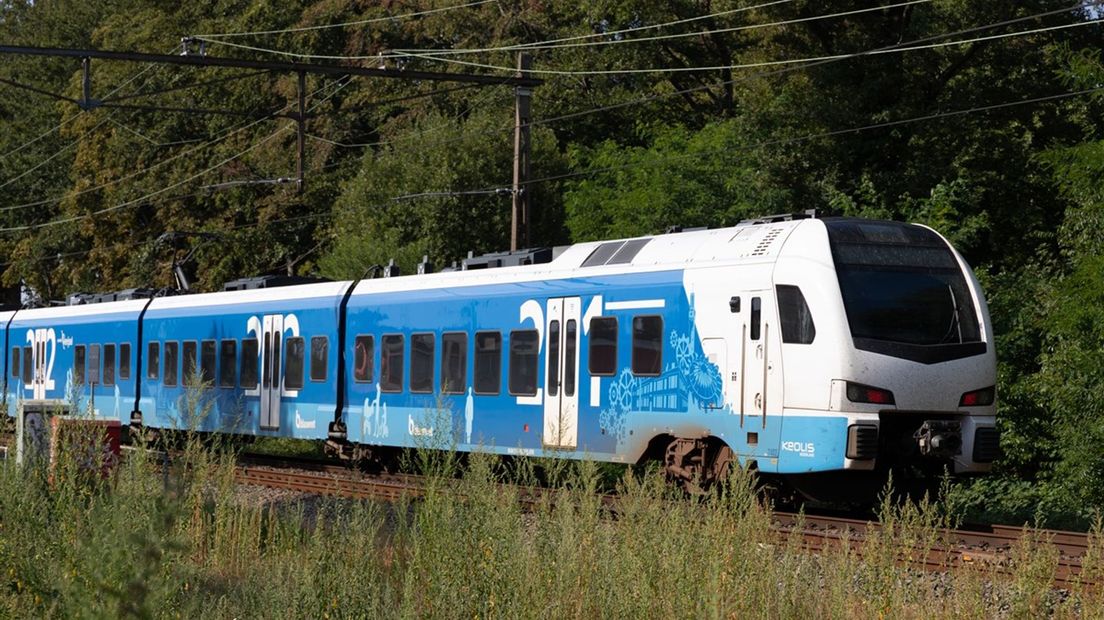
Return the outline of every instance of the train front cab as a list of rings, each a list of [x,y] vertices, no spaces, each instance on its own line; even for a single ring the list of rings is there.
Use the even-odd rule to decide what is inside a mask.
[[[988,472],[997,450],[994,392],[996,366],[992,328],[980,285],[961,256],[938,234],[922,225],[830,218],[803,222],[795,228],[782,247],[773,273],[782,335],[781,355],[786,389],[783,432],[779,453],[779,473],[799,474],[817,471],[901,471],[935,476],[945,471],[956,474]]]

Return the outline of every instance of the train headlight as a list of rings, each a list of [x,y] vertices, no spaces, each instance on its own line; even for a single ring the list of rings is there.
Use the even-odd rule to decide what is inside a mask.
[[[993,404],[995,397],[995,387],[991,386],[983,389],[970,391],[965,393],[961,396],[959,406],[988,406]]]
[[[883,389],[855,383],[847,382],[846,394],[849,401],[856,403],[866,403],[886,405],[892,405],[896,403],[892,392]]]

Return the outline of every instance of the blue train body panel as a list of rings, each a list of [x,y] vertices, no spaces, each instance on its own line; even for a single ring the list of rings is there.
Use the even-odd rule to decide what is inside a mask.
[[[173,297],[14,312],[9,317],[4,385],[9,416],[23,400],[53,401],[94,415],[158,428],[330,441],[346,446],[428,447],[631,462],[681,441],[715,440],[763,472],[798,473],[874,468],[875,456],[857,451],[858,441],[890,419],[907,444],[926,417],[961,421],[963,443],[995,430],[993,400],[963,412],[958,397],[996,383],[990,324],[979,286],[957,254],[932,231],[905,224],[811,221],[744,225],[731,229],[571,246],[549,265]],[[915,317],[921,328],[926,317],[950,314],[958,326],[958,341],[926,344],[853,336],[848,319],[845,299],[839,281],[886,296],[897,288],[868,286],[854,278],[878,278],[900,266],[899,281],[919,288],[930,307]],[[952,454],[955,471],[986,471],[988,462]],[[865,276],[871,255],[878,260],[937,260],[937,265],[879,265]],[[853,400],[854,386],[889,395],[889,401]],[[854,264],[847,279],[837,281],[835,251]],[[900,253],[871,254],[863,243],[894,244]],[[901,301],[871,297],[872,313]],[[876,329],[894,323],[877,316]]]

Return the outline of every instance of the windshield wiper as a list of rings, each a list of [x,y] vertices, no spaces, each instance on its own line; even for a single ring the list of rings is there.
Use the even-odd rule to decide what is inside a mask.
[[[963,343],[962,332],[962,328],[960,316],[960,311],[958,303],[952,287],[948,283],[947,288],[950,295],[953,311],[950,323],[946,332],[940,342],[946,342],[948,338],[957,327],[958,342]]]

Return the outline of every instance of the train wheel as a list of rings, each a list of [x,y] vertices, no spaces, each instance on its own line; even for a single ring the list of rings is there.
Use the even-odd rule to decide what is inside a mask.
[[[675,438],[666,448],[664,458],[664,466],[668,479],[692,495],[700,495],[709,491],[714,485],[727,479],[735,458],[730,448],[722,442],[710,439]]]

